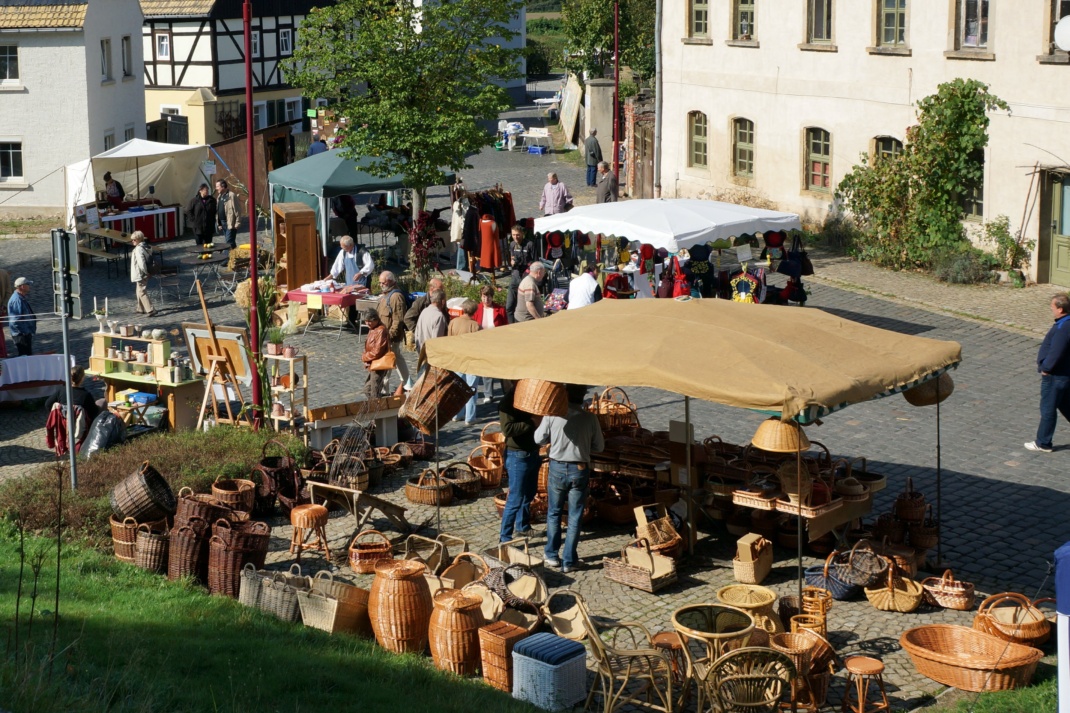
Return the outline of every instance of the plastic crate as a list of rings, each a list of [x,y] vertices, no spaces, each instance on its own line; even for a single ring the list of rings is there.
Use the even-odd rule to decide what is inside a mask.
[[[586,698],[587,692],[586,650],[584,644],[547,633],[540,633],[529,637],[515,644],[513,650],[513,698],[529,702],[545,710],[558,711],[567,709]]]
[[[548,153],[548,148],[544,146],[536,145],[532,145],[528,147],[528,154],[543,155]]]

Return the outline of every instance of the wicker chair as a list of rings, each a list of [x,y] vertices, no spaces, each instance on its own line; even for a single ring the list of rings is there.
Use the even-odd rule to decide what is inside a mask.
[[[717,710],[726,713],[773,713],[779,710],[782,696],[790,690],[791,683],[797,674],[791,659],[785,654],[768,648],[748,647],[729,652],[713,663],[709,670],[710,691],[715,698]],[[796,706],[792,697],[791,709],[794,713]]]
[[[671,662],[667,655],[653,647],[650,633],[641,623],[623,622],[609,626],[599,626],[593,622],[585,602],[579,594],[574,592],[590,648],[597,665],[596,671],[598,679],[592,686],[584,707],[585,712],[590,706],[596,692],[600,692],[603,700],[603,713],[609,713],[621,706],[630,705],[665,713],[672,713],[674,706]]]
[[[730,650],[747,646],[755,629],[754,619],[746,612],[737,608],[720,604],[697,604],[679,608],[673,613],[672,620],[674,629],[680,637],[687,665],[686,679],[694,683],[697,689],[696,712],[701,713],[716,703],[715,680],[711,676],[712,665]]]

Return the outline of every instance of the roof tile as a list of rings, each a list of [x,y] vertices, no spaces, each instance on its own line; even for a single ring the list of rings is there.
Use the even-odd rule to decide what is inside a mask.
[[[62,4],[44,5],[30,4],[0,5],[0,29],[47,28],[83,28],[86,12],[86,3],[81,4]]]
[[[215,3],[215,0],[140,0],[142,11],[145,17],[184,16],[188,15],[199,16],[209,15]]]

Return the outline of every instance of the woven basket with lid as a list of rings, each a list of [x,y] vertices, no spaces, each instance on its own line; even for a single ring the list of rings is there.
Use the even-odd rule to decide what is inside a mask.
[[[717,592],[717,599],[725,604],[744,610],[753,617],[756,629],[761,629],[771,634],[780,633],[784,630],[779,618],[773,613],[773,605],[777,599],[777,595],[772,590],[762,586],[745,584],[733,584],[721,588]]]
[[[426,649],[428,642],[428,630],[432,609],[432,602],[427,583],[423,575],[427,570],[424,564],[415,560],[383,560],[376,565],[376,576],[371,588],[369,603],[369,614],[373,631],[380,646],[396,653],[412,652],[421,653]]]
[[[475,675],[480,663],[479,628],[487,624],[481,609],[483,602],[481,597],[454,589],[446,589],[438,592],[434,598],[434,606],[430,619],[428,634],[432,657],[436,667],[463,676]]]

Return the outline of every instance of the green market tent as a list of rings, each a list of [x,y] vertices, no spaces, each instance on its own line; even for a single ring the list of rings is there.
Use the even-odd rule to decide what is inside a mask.
[[[373,160],[369,158],[345,158],[338,149],[319,153],[270,172],[268,178],[272,203],[299,202],[311,206],[317,213],[323,254],[327,254],[329,234],[328,225],[330,210],[330,199],[344,195],[395,190],[405,187],[403,176],[377,177],[367,172],[366,168]],[[455,174],[443,170],[444,184],[455,183]]]

